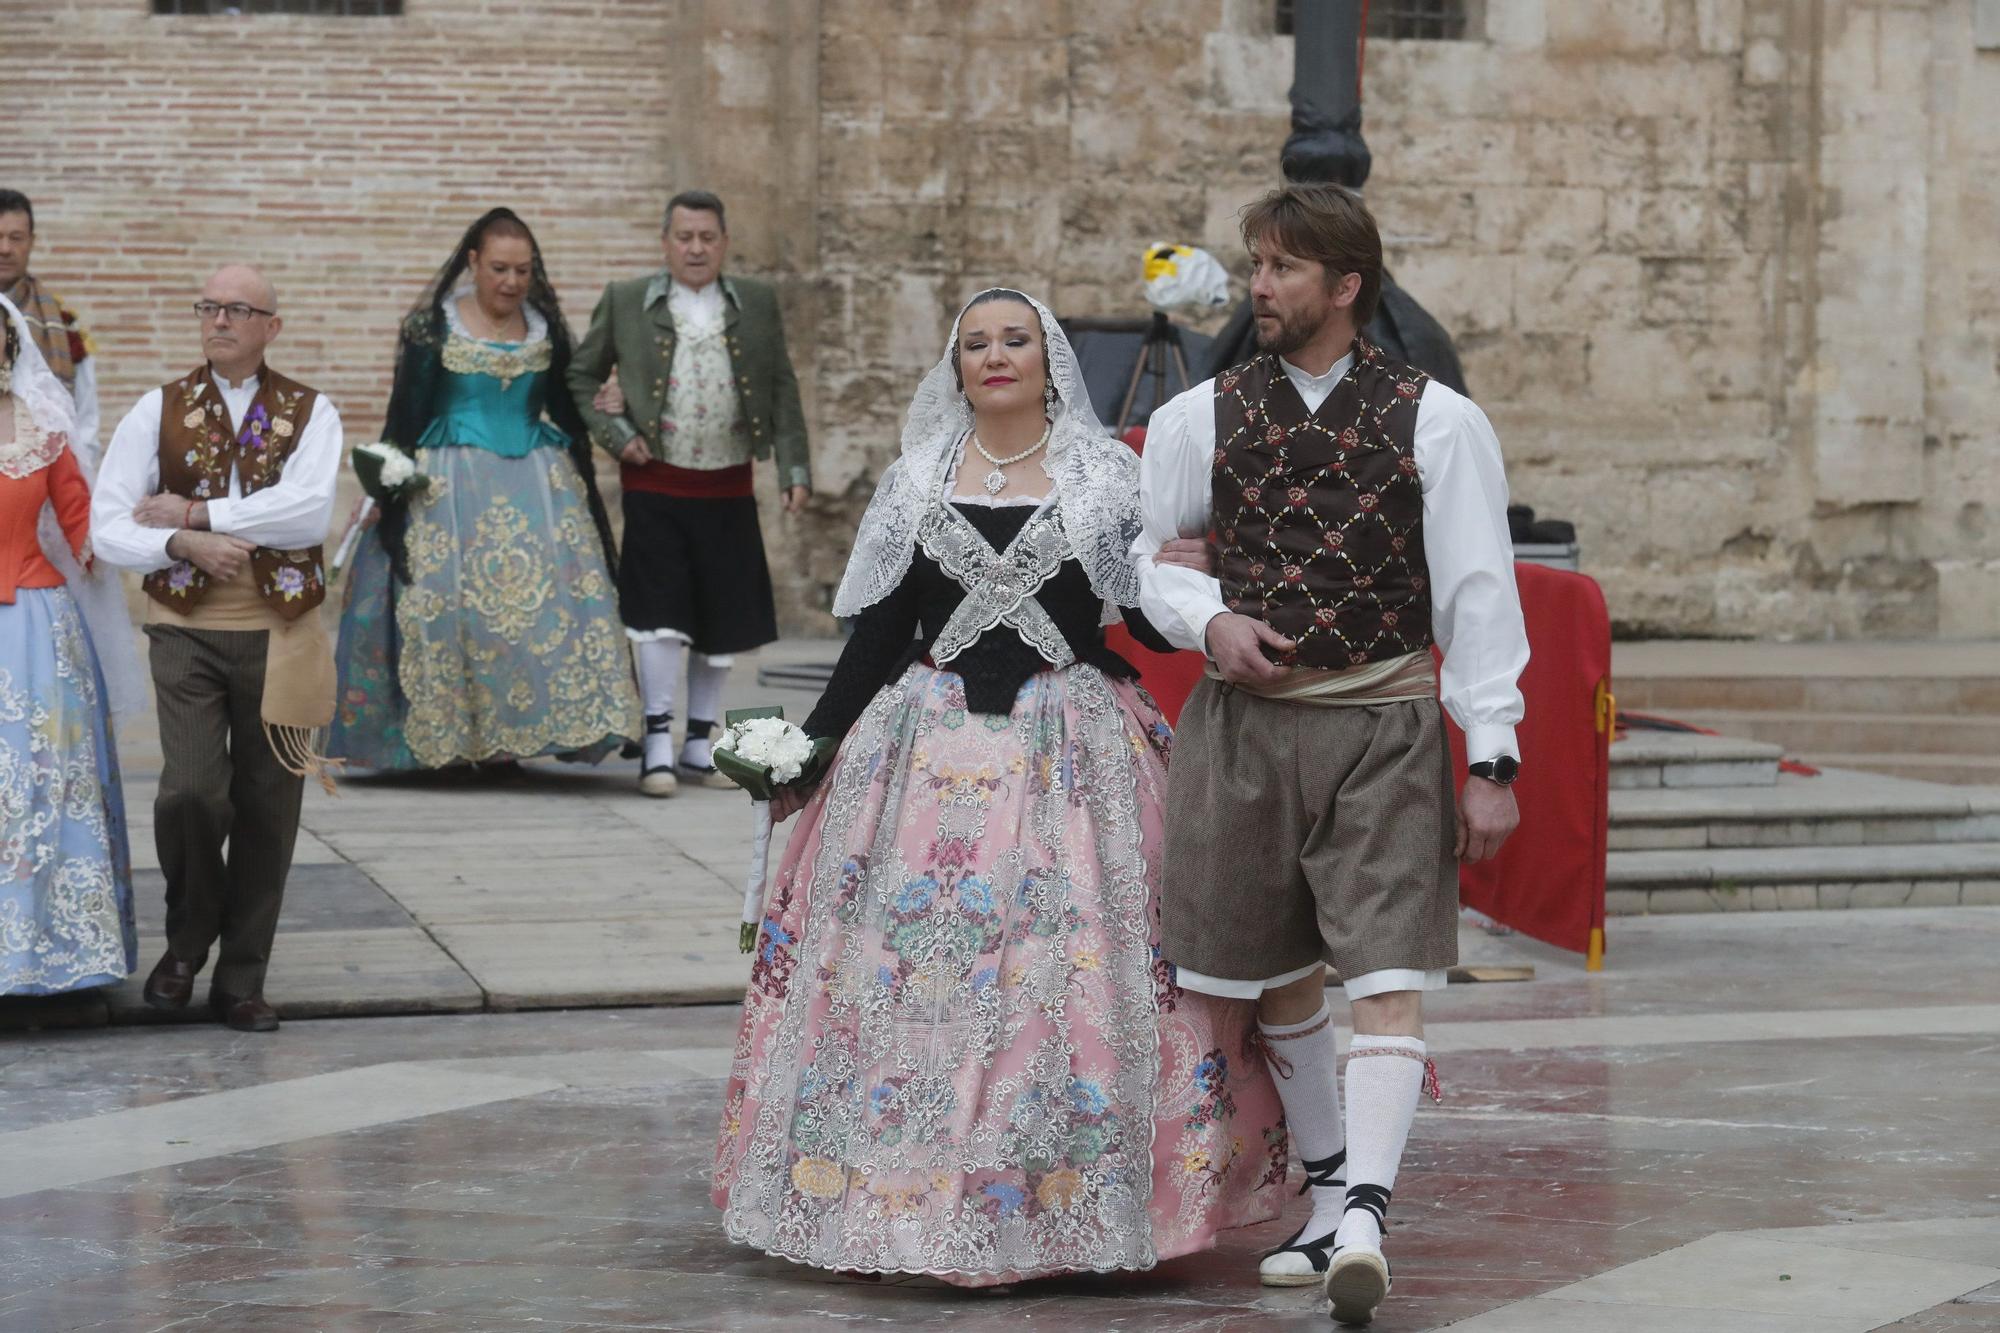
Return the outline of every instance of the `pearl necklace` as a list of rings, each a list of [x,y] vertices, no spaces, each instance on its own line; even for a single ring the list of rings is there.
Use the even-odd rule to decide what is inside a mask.
[[[1008,465],[1027,459],[1042,449],[1048,442],[1053,426],[1052,421],[1046,423],[1042,435],[1033,445],[1017,454],[1004,458],[997,457],[987,450],[974,431],[972,438],[972,443],[977,452],[994,466],[983,480],[983,488],[989,495],[996,496],[1006,487],[1008,479],[1000,469]]]

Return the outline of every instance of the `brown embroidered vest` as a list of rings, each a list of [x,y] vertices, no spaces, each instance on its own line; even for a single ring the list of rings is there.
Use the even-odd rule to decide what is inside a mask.
[[[259,371],[259,388],[240,425],[232,426],[227,408],[207,366],[162,388],[159,464],[161,492],[193,500],[222,499],[229,494],[231,467],[235,467],[245,497],[276,483],[303,434],[318,392],[265,367]],[[284,620],[293,620],[320,605],[326,594],[322,546],[297,550],[256,549],[249,563],[259,597]],[[146,576],[141,585],[150,597],[176,612],[189,615],[205,596],[212,580],[189,561],[180,561]]]
[[[1230,610],[1263,620],[1298,645],[1288,665],[1337,670],[1424,650],[1432,646],[1430,598],[1423,542],[1422,491],[1414,453],[1414,424],[1427,376],[1357,339],[1354,364],[1316,412],[1310,413],[1275,356],[1265,354],[1217,378],[1215,397],[1216,450],[1211,482],[1222,594]]]

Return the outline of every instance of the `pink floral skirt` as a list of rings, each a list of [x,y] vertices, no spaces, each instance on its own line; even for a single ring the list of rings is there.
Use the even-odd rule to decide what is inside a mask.
[[[1287,1148],[1276,1089],[1253,1046],[1253,1005],[1178,991],[1158,955],[1158,886],[1169,728],[1144,693],[1084,665],[1031,678],[1006,717],[968,713],[959,676],[918,664],[880,693],[849,735],[789,842],[766,909],[727,1091],[712,1190],[732,1239],[804,1264],[839,1270],[928,1273],[969,1286],[1063,1273],[1141,1268],[1212,1245],[1218,1231],[1276,1218],[1282,1203]]]

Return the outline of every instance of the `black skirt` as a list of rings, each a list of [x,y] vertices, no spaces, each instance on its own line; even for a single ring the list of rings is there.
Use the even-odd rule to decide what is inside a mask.
[[[618,573],[620,611],[624,624],[633,631],[673,631],[689,640],[695,650],[709,656],[749,651],[777,640],[774,596],[754,498],[692,499],[627,490],[622,497],[625,524]]]

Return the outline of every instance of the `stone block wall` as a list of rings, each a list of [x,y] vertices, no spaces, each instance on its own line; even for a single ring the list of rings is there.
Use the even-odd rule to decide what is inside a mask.
[[[962,7],[903,0],[407,0],[404,18],[150,18],[144,0],[58,0],[6,8],[10,67],[42,71],[23,130],[0,143],[0,180],[37,198],[43,231],[36,269],[82,309],[100,337],[107,416],[198,354],[189,302],[205,270],[237,255],[264,263],[286,302],[283,363],[335,394],[358,440],[380,423],[397,321],[472,215],[507,202],[535,224],[572,321],[583,322],[603,281],[656,264],[658,208],[673,189],[707,185],[731,201],[735,267],[778,280],[814,435],[821,496],[800,520],[765,514],[787,628],[817,631],[873,479],[894,453],[901,411],[963,296],[994,281],[1029,287],[1067,314],[1140,314],[1138,253],[1152,239],[1196,240],[1242,271],[1235,212],[1271,182],[1287,118],[1290,41],[1274,34],[1270,0],[1035,0]],[[1370,42],[1366,78],[1371,190],[1398,278],[1458,336],[1473,390],[1501,430],[1518,499],[1578,522],[1586,558],[1627,630],[1649,633],[1913,638],[2000,635],[2000,154],[2000,51],[1979,45],[1975,0],[1485,0],[1482,29],[1463,42]]]

